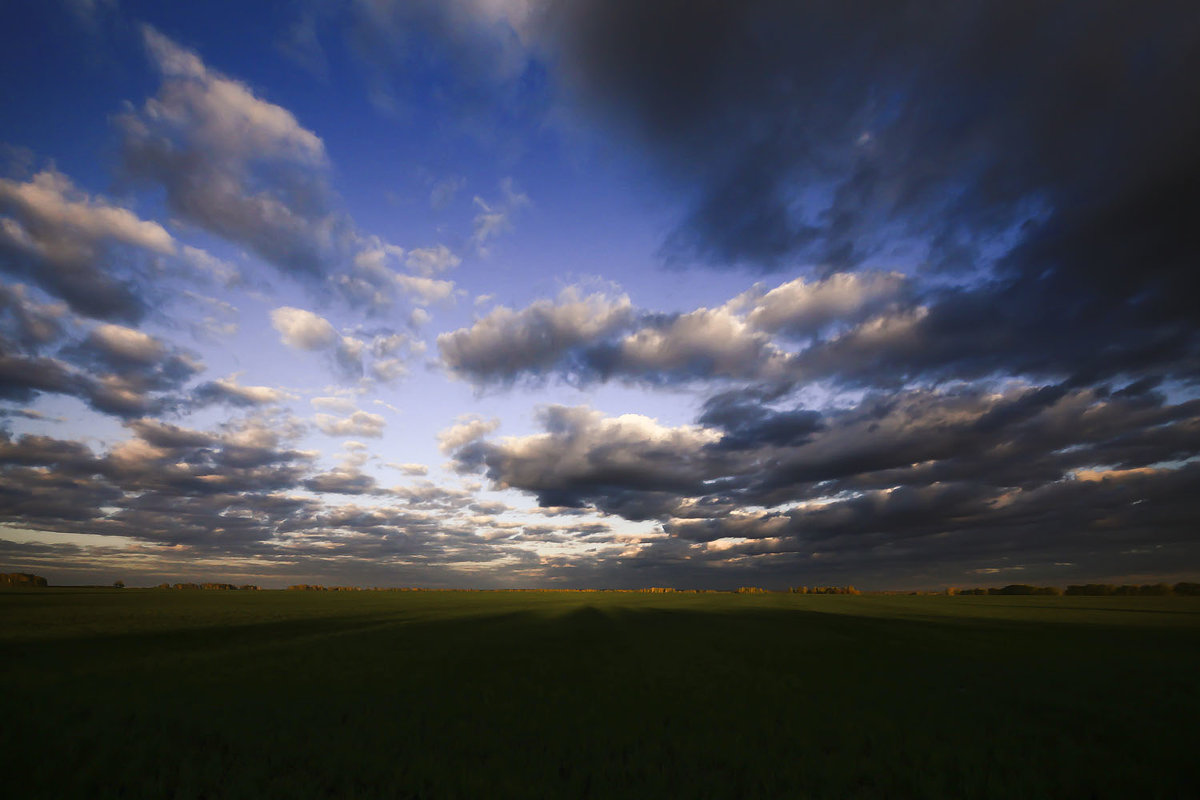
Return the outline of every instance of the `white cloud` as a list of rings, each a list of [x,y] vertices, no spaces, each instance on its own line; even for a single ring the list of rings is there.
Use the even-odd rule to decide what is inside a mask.
[[[306,310],[292,307],[281,307],[272,311],[270,315],[273,327],[281,334],[281,341],[291,347],[304,350],[319,350],[334,347],[340,339],[335,329],[326,319]]]
[[[350,413],[357,409],[355,402],[349,398],[330,396],[313,397],[310,402],[313,407],[322,411],[340,413]]]
[[[426,465],[418,463],[405,463],[387,462],[385,466],[395,469],[409,476],[424,476],[428,474],[429,469]]]
[[[353,436],[373,438],[381,437],[387,421],[380,415],[359,410],[354,412],[350,416],[341,418],[328,414],[316,414],[313,419],[318,428],[329,436]]]
[[[621,366],[623,371],[631,373],[670,374],[701,374],[705,376],[760,379],[782,376],[787,366],[787,357],[770,342],[767,336],[751,329],[743,320],[724,309],[702,309],[678,316],[667,324],[645,327],[627,336],[620,343]]]
[[[417,303],[426,305],[453,297],[455,286],[454,282],[425,277],[398,274],[393,278],[398,286]]]
[[[810,335],[835,322],[853,322],[885,302],[898,299],[907,285],[907,278],[899,273],[868,272],[864,273],[837,273],[818,281],[809,281],[799,278],[776,287],[764,293],[752,291],[735,298],[729,306],[736,309],[749,308],[746,318],[749,324],[762,331]]]
[[[456,267],[461,263],[461,259],[452,252],[444,245],[439,244],[433,247],[416,249],[409,252],[405,262],[406,266],[412,271],[424,276],[428,277],[448,271]]]

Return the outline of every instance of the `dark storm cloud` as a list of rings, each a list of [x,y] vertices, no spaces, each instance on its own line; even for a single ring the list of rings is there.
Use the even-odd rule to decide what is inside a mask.
[[[822,426],[821,416],[817,411],[802,409],[775,411],[765,405],[763,392],[751,389],[721,393],[708,399],[697,422],[702,425],[723,430],[724,434],[714,446],[731,449],[749,449],[764,445],[786,446],[799,445],[809,441]]]
[[[1199,24],[1190,3],[1170,2],[1135,8],[1123,2],[1036,2],[902,3],[760,0],[742,3],[602,1],[553,5],[542,20],[542,35],[584,103],[619,121],[678,182],[695,191],[695,205],[674,237],[679,248],[721,263],[746,260],[773,266],[797,254],[823,264],[850,266],[876,249],[885,228],[933,241],[935,261],[954,262],[1039,209],[1048,209],[1054,229],[1068,216],[1091,218],[1104,207],[1144,211],[1143,197],[1171,198],[1194,210],[1182,187],[1194,182],[1200,165],[1192,145],[1200,131]],[[1131,228],[1174,233],[1165,240],[1181,244],[1183,210],[1172,221],[1130,220]],[[833,197],[826,207],[805,210],[803,191],[813,186],[828,186]]]
[[[959,284],[957,289],[914,287],[902,336],[859,335],[817,343],[800,372],[862,386],[897,385],[917,378],[974,378],[997,372],[1090,383],[1115,375],[1155,372],[1191,378],[1200,367],[1193,298],[1200,289],[1195,221],[1200,215],[1200,22],[1191,3],[1041,2],[900,3],[758,0],[743,3],[587,1],[539,6],[521,29],[556,69],[570,95],[602,124],[634,139],[691,204],[664,247],[671,258],[782,269],[815,264],[820,272],[855,269],[869,259],[924,266],[924,276]],[[601,359],[592,374],[605,375]]]

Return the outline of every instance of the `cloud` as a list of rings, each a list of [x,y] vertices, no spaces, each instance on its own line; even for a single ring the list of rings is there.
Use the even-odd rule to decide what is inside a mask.
[[[420,248],[412,250],[408,253],[405,263],[408,268],[421,276],[428,277],[446,272],[456,267],[461,263],[461,259],[453,253],[444,245],[440,244],[429,248]]]
[[[451,452],[460,472],[484,472],[496,488],[513,488],[535,495],[540,506],[590,507],[631,520],[657,519],[669,522],[667,532],[694,540],[792,537],[796,548],[856,547],[838,537],[876,537],[875,545],[898,546],[911,526],[922,537],[953,530],[964,537],[963,555],[970,557],[972,531],[988,531],[1009,525],[1029,526],[1020,539],[1059,536],[1054,520],[1087,518],[1086,505],[1058,510],[1053,504],[1088,491],[1063,486],[1094,477],[1098,464],[1116,480],[1160,481],[1172,493],[1195,464],[1180,466],[1200,452],[1200,400],[1170,405],[1162,396],[1110,394],[1066,387],[1015,387],[999,392],[970,388],[869,395],[855,406],[818,412],[800,407],[771,408],[788,400],[732,392],[712,398],[695,426],[666,427],[637,414],[609,418],[589,408],[546,407],[540,414],[545,433],[499,440],[473,439]],[[1131,526],[1122,536],[1153,536],[1151,527]],[[982,544],[976,555],[991,552]]]
[[[32,282],[52,296],[62,299],[78,314],[100,319],[131,322],[139,320],[147,310],[138,281],[138,265],[148,257],[174,255],[178,249],[172,236],[157,223],[140,219],[132,211],[77,189],[66,176],[50,168],[36,174],[25,184],[0,177],[0,270]]]
[[[179,388],[190,378],[202,371],[203,365],[196,356],[149,334],[123,326],[109,323],[94,327],[83,341],[62,351],[77,364],[89,368],[102,383],[120,392],[129,391],[139,395],[154,391],[166,391]]]
[[[988,2],[950,8],[901,5],[880,9],[870,2],[781,4],[771,0],[699,7],[683,1],[651,5],[626,0],[578,3],[534,19],[540,44],[552,51],[558,73],[595,117],[638,143],[664,176],[695,198],[672,239],[672,247],[723,264],[741,260],[779,267],[796,259],[846,267],[879,250],[882,238],[922,237],[936,262],[971,261],[994,236],[1029,218],[1031,203],[1067,218],[1132,201],[1147,187],[1169,188],[1198,167],[1192,148],[1200,117],[1177,112],[1195,106],[1200,89],[1176,54],[1194,54],[1195,30],[1182,6],[1136,15],[1079,3],[1052,11],[1044,6]],[[1061,28],[1062,13],[1086,20],[1086,33]],[[1134,66],[1126,54],[1150,46],[1158,55]],[[827,195],[819,201],[802,196],[797,187],[825,186]],[[1098,179],[1097,163],[1121,164]],[[1074,97],[1069,114],[1058,101]]]
[[[438,434],[439,449],[444,453],[450,453],[469,443],[479,439],[498,428],[501,420],[495,418],[487,420],[475,415],[468,415],[460,418],[457,423],[445,429]]]
[[[417,303],[425,305],[449,299],[454,296],[455,286],[454,282],[419,276],[398,274],[393,278],[398,286]]]
[[[327,412],[342,413],[348,414],[358,409],[355,403],[352,399],[345,397],[315,397],[310,400],[311,405],[316,409]]]
[[[449,177],[435,183],[430,192],[430,207],[434,210],[441,210],[447,207],[453,200],[455,196],[465,183],[465,179],[458,177]]]
[[[257,385],[241,385],[236,374],[228,377],[202,383],[193,390],[192,395],[196,401],[203,404],[212,403],[225,403],[233,406],[246,407],[261,406],[279,402],[287,396],[282,390],[272,387]]]
[[[281,341],[291,347],[304,350],[320,350],[334,347],[339,341],[338,333],[327,320],[309,311],[292,307],[280,307],[271,312],[272,325],[281,335]]]
[[[85,344],[102,359],[113,365],[140,367],[155,363],[163,357],[165,350],[164,343],[151,335],[123,326],[112,324],[102,324],[93,329]]]
[[[380,415],[359,410],[354,412],[347,417],[341,418],[328,414],[316,414],[313,419],[318,428],[328,436],[358,436],[374,438],[381,437],[387,421]]]
[[[147,25],[142,30],[145,46],[163,79],[159,93],[138,109],[119,114],[115,121],[122,138],[124,170],[133,178],[164,187],[171,214],[244,247],[287,273],[317,275],[331,272],[350,233],[349,225],[334,209],[334,196],[327,182],[328,161],[323,142],[316,134],[302,126],[288,110],[257,97],[249,87],[207,67],[197,54],[182,47]]]
[[[627,414],[612,419],[585,407],[545,406],[538,415],[548,433],[508,439],[496,444],[478,440],[478,432],[460,444],[447,438],[443,449],[453,451],[459,469],[466,471],[482,469],[498,488],[515,488],[536,494],[540,506],[579,506],[593,503],[609,513],[620,513],[631,519],[642,519],[663,511],[663,503],[670,504],[672,494],[685,491],[709,478],[704,447],[719,440],[719,434],[699,427],[666,428],[646,416]]]
[[[427,475],[429,471],[427,465],[416,463],[396,463],[390,462],[384,465],[398,470],[406,475],[418,477]]]
[[[5,285],[0,284],[0,343],[5,351],[13,351],[19,348],[27,352],[43,348],[61,338],[65,331],[68,315],[66,305],[59,303],[41,303],[31,297],[27,287],[21,284]]]
[[[430,95],[443,115],[457,120],[462,128],[479,136],[480,120],[491,114],[514,114],[510,106],[518,101],[513,90],[528,66],[528,52],[520,34],[533,9],[523,3],[470,0],[383,0],[379,2],[356,2],[350,7],[348,38],[352,50],[367,69],[369,96],[379,110],[405,118],[415,112],[405,102],[417,85],[415,75],[422,74],[421,92]],[[453,65],[453,69],[429,71],[428,63],[439,65]]]
[[[574,287],[563,291],[556,301],[539,300],[519,312],[500,306],[479,319],[470,327],[438,335],[437,342],[443,362],[454,373],[482,383],[510,383],[523,374],[538,377],[562,365],[574,349],[626,326],[632,318],[632,306],[627,296],[612,298],[599,294],[583,296]]]
[[[185,384],[203,370],[203,364],[194,354],[142,331],[108,322],[86,329],[82,320],[68,313],[64,305],[44,304],[32,299],[22,286],[0,287],[0,397],[25,403],[44,393],[76,397],[98,412],[126,418],[158,413],[187,405],[181,393]],[[51,348],[57,348],[53,355],[42,354]]]
[[[455,284],[450,281],[433,277],[438,272],[451,269],[460,263],[460,259],[442,245],[431,248],[416,249],[409,252],[373,236],[358,236],[351,270],[336,277],[335,284],[344,296],[354,302],[364,304],[377,311],[391,308],[399,296],[417,305],[425,305],[454,298]],[[419,274],[405,274],[403,268]]]
[[[301,350],[327,353],[344,377],[363,380],[365,375],[383,382],[389,382],[407,374],[407,359],[424,351],[424,343],[405,334],[386,329],[376,330],[366,339],[339,331],[326,319],[310,311],[292,307],[279,307],[270,313],[272,325],[281,334],[281,342],[290,347]]]
[[[511,178],[505,178],[501,183],[501,198],[497,201],[488,202],[478,195],[473,198],[478,211],[473,221],[473,231],[470,241],[483,256],[488,254],[488,243],[497,236],[511,230],[516,214],[531,203],[528,196],[517,190]]]
[[[712,309],[702,308],[673,318],[654,320],[619,341],[606,362],[593,359],[600,372],[610,371],[621,376],[642,377],[652,382],[683,380],[693,377],[722,377],[767,380],[785,378],[788,370],[788,356],[773,345],[768,337],[750,328],[745,321],[724,308]]]
[[[359,471],[351,469],[338,469],[330,472],[316,475],[305,481],[304,486],[311,491],[353,495],[370,494],[378,492],[377,482],[374,478]]]
[[[731,306],[751,308],[745,319],[752,328],[769,333],[784,333],[795,336],[815,335],[833,324],[853,324],[888,304],[902,299],[910,281],[900,273],[865,272],[861,273],[836,273],[815,281],[798,278],[775,287],[764,293],[751,291],[731,301]]]

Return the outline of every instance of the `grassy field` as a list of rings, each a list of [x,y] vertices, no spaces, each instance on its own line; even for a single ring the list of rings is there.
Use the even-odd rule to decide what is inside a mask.
[[[44,589],[0,593],[0,765],[8,797],[286,798],[705,797],[1195,798],[1200,791],[1200,597],[940,597],[542,593],[342,593]]]

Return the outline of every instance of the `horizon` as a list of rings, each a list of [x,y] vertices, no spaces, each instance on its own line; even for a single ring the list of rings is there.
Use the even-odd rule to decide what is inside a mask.
[[[20,0],[0,38],[0,568],[78,584],[205,582],[493,589],[854,585],[865,591],[929,591],[942,586],[1176,583],[1200,580],[1200,268],[1194,227],[1200,211],[1200,21],[1190,4],[1000,3],[733,3],[471,0],[165,5],[136,0]]]

